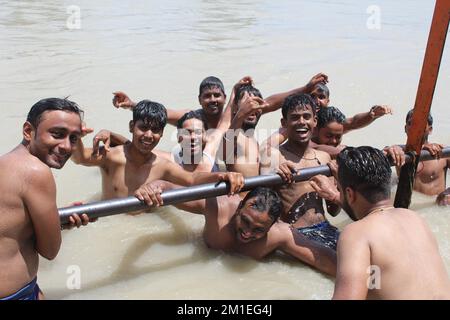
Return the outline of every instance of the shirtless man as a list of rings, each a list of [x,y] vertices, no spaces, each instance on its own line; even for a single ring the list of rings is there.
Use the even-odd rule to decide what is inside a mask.
[[[292,182],[292,172],[305,168],[328,164],[331,160],[330,156],[324,152],[312,149],[309,144],[315,127],[317,123],[315,102],[310,95],[305,94],[291,95],[283,102],[281,123],[288,136],[288,140],[278,148],[273,148],[261,154],[261,174],[266,174],[278,172],[285,181]],[[284,210],[281,216],[282,220],[290,224],[302,234],[335,250],[339,231],[326,220],[323,205],[323,201],[308,181],[280,186],[278,190],[283,202]],[[327,201],[327,211],[333,216],[339,214],[340,208],[331,201]]]
[[[238,195],[231,196],[223,196],[181,203],[176,205],[179,209],[205,216],[205,223],[203,237],[207,246],[213,249],[239,253],[257,259],[262,259],[276,250],[280,250],[329,275],[335,275],[335,262],[336,256],[334,251],[319,245],[293,230],[289,224],[279,221],[278,217],[282,211],[282,204],[276,192],[268,188],[258,187],[249,192],[242,201]],[[165,181],[158,181],[141,186],[134,195],[151,206],[162,205],[161,193],[166,190],[172,189],[176,186]]]
[[[435,238],[424,220],[416,213],[408,209],[394,208],[390,199],[390,188],[391,168],[385,156],[379,150],[369,147],[347,148],[341,152],[337,158],[338,168],[337,177],[342,207],[355,222],[346,226],[340,236],[337,250],[338,260],[337,274],[333,299],[364,299],[368,298],[389,299],[450,299],[450,281]]]
[[[424,161],[420,162],[417,168],[414,184],[414,190],[427,195],[433,196],[437,195],[436,202],[440,205],[450,205],[450,188],[446,188],[446,178],[447,170],[450,166],[450,158],[439,158],[439,152],[443,149],[444,145],[436,143],[430,143],[428,140],[429,136],[432,132],[433,119],[430,113],[425,133],[423,149],[429,151],[436,159],[428,161]],[[406,117],[405,131],[407,134],[410,128],[413,110],[410,110]],[[399,168],[397,168],[397,172],[399,172]]]
[[[0,208],[0,300],[5,299],[35,300],[44,298],[36,282],[39,259],[39,255],[49,260],[54,259],[59,252],[61,241],[61,227],[56,202],[56,185],[50,168],[61,169],[70,156],[74,146],[81,134],[81,111],[75,103],[65,99],[50,98],[41,100],[32,107],[23,126],[23,140],[16,148],[4,155],[0,156],[0,191],[1,195]],[[78,226],[87,224],[89,219],[86,215],[82,215],[82,219],[76,215],[72,215],[70,221],[72,226]]]
[[[81,140],[77,141],[76,149],[72,156],[72,160],[76,163],[88,166],[96,166],[101,168],[103,185],[102,199],[131,196],[139,186],[148,181],[163,179],[184,186],[221,181],[229,181],[232,186],[231,192],[236,192],[236,186],[242,185],[243,181],[242,175],[234,173],[214,173],[198,172],[190,173],[184,170],[178,165],[154,153],[153,150],[161,138],[167,121],[167,115],[165,107],[158,103],[147,100],[143,100],[137,104],[133,111],[133,117],[128,126],[133,136],[130,143],[109,148],[109,152],[102,148],[96,154],[93,148],[85,148]]]
[[[250,83],[237,87],[235,96],[233,117],[229,129],[223,137],[223,147],[224,161],[228,171],[240,172],[247,177],[259,175],[259,145],[254,136],[256,126],[262,114],[269,106],[262,98],[260,91],[252,85],[252,81]]]

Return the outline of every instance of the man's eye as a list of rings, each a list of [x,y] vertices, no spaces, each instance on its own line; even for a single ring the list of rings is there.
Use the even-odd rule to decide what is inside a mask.
[[[53,132],[52,135],[54,138],[59,139],[63,138],[64,136],[64,134],[59,132]]]
[[[73,145],[74,144],[78,141],[79,137],[74,135],[72,136],[70,136],[70,141]]]

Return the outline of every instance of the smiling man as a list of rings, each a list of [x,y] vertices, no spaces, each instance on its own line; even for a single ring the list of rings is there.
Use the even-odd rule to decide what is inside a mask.
[[[309,145],[313,132],[317,124],[316,111],[316,104],[310,95],[306,94],[290,95],[285,101],[282,108],[283,117],[281,121],[283,128],[287,131],[288,140],[278,148],[272,148],[261,154],[261,174],[268,174],[276,172],[286,181],[291,182],[293,173],[305,168],[328,164],[332,160],[327,153],[314,149]],[[313,188],[309,181],[281,185],[278,190],[285,207],[280,219],[290,224],[307,237],[335,250],[339,231],[326,220],[323,205],[323,200]],[[330,214],[337,215],[340,210],[339,206],[327,200],[327,209]]]
[[[56,185],[50,168],[61,169],[69,158],[75,145],[81,134],[81,111],[76,103],[65,99],[50,98],[41,100],[33,105],[23,126],[23,140],[15,149],[0,157],[0,228],[0,300],[33,300],[44,298],[37,284],[37,273],[39,261],[39,255],[49,260],[54,259],[59,251],[61,243],[61,234],[60,221],[56,204]],[[88,224],[88,217],[73,215],[70,219],[72,226]]]
[[[205,216],[205,224],[203,232],[204,241],[210,249],[222,250],[228,252],[236,252],[257,259],[261,259],[277,250],[284,252],[317,269],[329,275],[335,275],[336,267],[336,255],[334,251],[309,240],[295,230],[288,224],[278,220],[282,210],[282,203],[277,193],[269,188],[258,187],[250,191],[242,201],[239,195],[214,197],[182,203],[174,205],[179,209]],[[165,181],[157,181],[142,185],[134,194],[137,198],[151,206],[163,204],[161,192],[178,187]]]

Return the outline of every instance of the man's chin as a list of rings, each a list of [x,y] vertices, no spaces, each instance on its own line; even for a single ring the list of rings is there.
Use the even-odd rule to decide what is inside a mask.
[[[47,162],[46,160],[46,164],[51,168],[56,169],[62,169],[64,166],[67,160],[62,162],[55,161],[53,160],[48,160]]]

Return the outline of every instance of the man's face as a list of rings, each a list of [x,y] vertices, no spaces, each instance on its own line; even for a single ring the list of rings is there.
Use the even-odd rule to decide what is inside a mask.
[[[142,120],[137,120],[136,122],[130,121],[130,132],[133,134],[132,143],[141,154],[146,155],[150,153],[155,147],[159,142],[163,134],[163,130],[158,128],[150,123],[147,123]]]
[[[192,118],[184,121],[182,128],[178,130],[178,141],[183,149],[181,150],[188,151],[192,155],[202,154],[202,152],[206,142],[206,136],[203,122],[200,119]]]
[[[209,88],[204,89],[199,97],[199,102],[202,108],[206,115],[217,116],[221,114],[225,103],[226,98],[224,94],[221,89],[217,87]]]
[[[77,113],[57,110],[47,111],[43,113],[37,128],[33,128],[28,122],[24,126],[29,126],[31,133],[31,139],[24,138],[30,143],[30,152],[52,168],[61,169],[70,157],[77,141],[81,136],[81,121],[80,117]]]
[[[334,121],[329,123],[322,128],[318,129],[318,138],[319,144],[329,145],[335,147],[341,144],[342,138],[344,131],[344,125]]]
[[[311,95],[314,100],[319,108],[323,107],[327,107],[329,103],[329,97],[319,88],[315,88],[311,93]]]
[[[287,130],[288,139],[295,142],[302,144],[309,143],[313,133],[313,129],[316,127],[317,121],[310,106],[305,107],[297,107],[296,109],[289,111],[287,115],[287,119],[282,118],[282,124]]]
[[[244,130],[253,129],[255,128],[258,123],[260,118],[262,114],[262,111],[260,110],[256,110],[256,111],[252,113],[244,120],[243,127]],[[252,94],[250,94],[250,96],[255,96]]]
[[[432,126],[429,125],[427,121],[427,124],[424,135],[425,140],[428,140],[428,136],[431,134],[432,130]],[[409,119],[406,123],[405,128],[405,132],[407,135],[409,131],[411,126],[411,120],[413,119]]]
[[[256,199],[254,198],[252,199],[248,199],[241,209],[240,208],[237,214],[235,227],[236,237],[239,242],[246,243],[259,239],[265,236],[269,230],[273,223],[273,221],[269,216],[268,212],[262,212],[258,211],[255,205]]]

